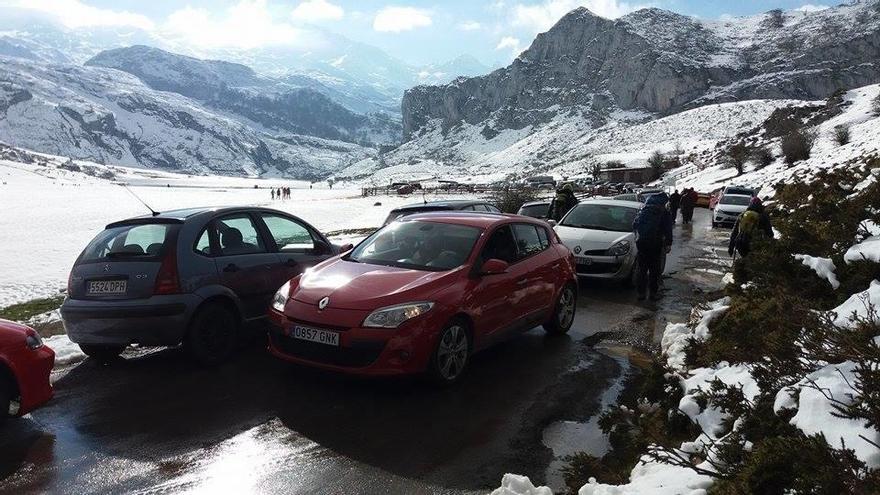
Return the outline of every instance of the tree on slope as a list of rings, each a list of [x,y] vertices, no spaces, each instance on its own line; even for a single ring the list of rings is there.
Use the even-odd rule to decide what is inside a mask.
[[[652,173],[652,180],[655,180],[659,179],[663,172],[665,158],[663,154],[659,151],[655,151],[648,159],[648,165],[650,166]]]

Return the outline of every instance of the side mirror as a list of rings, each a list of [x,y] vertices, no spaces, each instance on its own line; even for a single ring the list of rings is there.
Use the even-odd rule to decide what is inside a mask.
[[[505,273],[509,267],[509,263],[499,259],[490,259],[483,263],[480,272],[481,275],[495,275]]]
[[[340,254],[345,253],[352,250],[355,246],[351,243],[346,243],[338,248],[338,253]]]
[[[552,219],[548,219],[547,222],[551,227],[553,227],[557,226],[557,222],[556,221]]]

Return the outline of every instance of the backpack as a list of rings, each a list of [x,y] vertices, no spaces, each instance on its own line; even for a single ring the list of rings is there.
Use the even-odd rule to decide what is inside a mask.
[[[758,212],[751,210],[746,210],[740,217],[737,237],[736,242],[738,246],[748,245],[756,232],[759,232],[759,227],[761,216]]]
[[[636,224],[637,242],[661,245],[663,236],[662,227],[662,222],[664,213],[664,209],[659,207],[644,207],[638,214]]]

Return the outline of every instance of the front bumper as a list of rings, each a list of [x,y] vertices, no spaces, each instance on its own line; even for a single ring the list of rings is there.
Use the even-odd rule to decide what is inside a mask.
[[[618,280],[622,280],[629,277],[633,268],[635,255],[631,252],[623,256],[575,256],[575,264],[577,277]]]
[[[50,374],[54,366],[55,352],[45,345],[35,350],[24,348],[13,357],[14,374],[18,384],[20,399],[17,415],[21,416],[30,412],[47,402],[53,397],[53,390],[50,380]]]
[[[316,307],[295,301],[289,301],[285,314],[269,309],[270,326],[268,348],[272,355],[287,361],[331,371],[368,376],[388,376],[421,373],[426,369],[434,349],[439,331],[444,323],[443,316],[437,307],[427,314],[405,323],[396,329],[364,328],[359,326],[369,311],[329,310],[324,315]],[[293,325],[301,325],[339,333],[339,347],[297,339],[289,335]],[[295,319],[286,315],[296,315]]]
[[[120,345],[137,344],[149,346],[171,346],[180,344],[185,336],[191,316],[202,301],[202,297],[192,294],[177,294],[173,295],[153,296],[147,299],[110,301],[66,299],[61,308],[61,313],[64,326],[71,340],[77,344]]]
[[[723,212],[717,210],[713,212],[713,223],[717,225],[728,225],[733,226],[739,218],[739,214],[733,213]]]

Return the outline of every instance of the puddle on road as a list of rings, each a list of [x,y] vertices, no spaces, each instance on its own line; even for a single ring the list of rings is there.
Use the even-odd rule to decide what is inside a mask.
[[[603,434],[598,425],[599,416],[610,406],[615,404],[624,386],[624,382],[631,366],[628,358],[621,354],[619,350],[601,349],[596,350],[614,359],[620,366],[620,373],[613,381],[601,396],[596,414],[582,422],[566,420],[552,423],[544,429],[542,441],[545,446],[552,450],[554,459],[547,468],[545,475],[545,483],[556,492],[562,492],[566,489],[561,470],[566,464],[565,457],[581,452],[600,457],[606,453],[610,447],[607,436]],[[576,365],[571,371],[576,372],[580,366]]]

